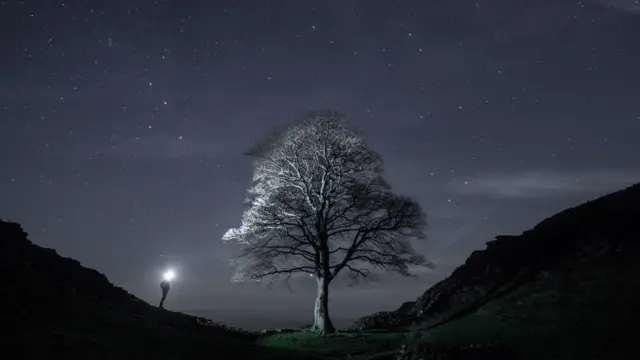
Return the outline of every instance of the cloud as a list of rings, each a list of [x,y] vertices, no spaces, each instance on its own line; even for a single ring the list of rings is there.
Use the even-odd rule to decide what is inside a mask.
[[[612,7],[616,9],[629,12],[640,13],[640,3],[636,0],[590,0],[595,3],[609,7]]]
[[[565,196],[604,192],[618,190],[635,183],[640,182],[640,169],[598,169],[600,170],[565,172],[537,171],[530,171],[508,174],[486,174],[460,181],[455,181],[450,184],[451,190],[463,194],[485,196],[500,198],[524,198]]]

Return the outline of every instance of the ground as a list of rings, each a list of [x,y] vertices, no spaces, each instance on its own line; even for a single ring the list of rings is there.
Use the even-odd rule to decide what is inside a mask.
[[[397,359],[404,344],[409,355],[405,359],[427,359],[571,359],[610,359],[627,358],[635,343],[632,328],[640,316],[639,292],[634,284],[634,279],[640,278],[640,269],[636,266],[611,267],[608,263],[601,266],[589,265],[588,270],[575,266],[570,274],[528,283],[516,291],[486,304],[479,311],[431,329],[422,329],[418,326],[394,332],[386,331],[346,332],[323,336],[308,332],[283,333],[264,336],[257,341],[259,345],[271,348],[299,350],[311,355],[329,358],[384,359]]]
[[[269,348],[290,349],[300,350],[313,355],[331,358],[344,358],[348,356],[355,357],[370,358],[374,355],[378,356],[398,353],[402,345],[406,339],[406,333],[402,332],[340,332],[325,336],[306,331],[283,333],[265,336],[258,340],[258,344]]]
[[[640,321],[640,264],[636,257],[640,251],[636,223],[640,208],[640,187],[634,187],[637,194],[626,201],[624,192],[546,220],[538,226],[542,231],[532,239],[543,241],[538,252],[521,252],[518,261],[539,257],[545,261],[553,248],[568,249],[560,239],[566,236],[580,247],[566,256],[556,256],[553,262],[530,262],[509,282],[495,282],[499,290],[468,304],[464,316],[445,318],[448,322],[432,327],[426,313],[416,313],[413,325],[403,328],[371,330],[364,332],[341,332],[327,336],[306,332],[269,332],[262,335],[232,329],[188,315],[159,310],[110,283],[104,275],[83,267],[77,261],[60,257],[54,250],[42,248],[30,242],[19,225],[0,221],[0,306],[0,324],[6,324],[7,336],[0,338],[2,351],[24,359],[39,359],[55,355],[69,359],[151,358],[156,359],[277,359],[444,360],[457,360],[624,359],[637,357],[637,325]],[[513,260],[516,253],[509,251],[495,261],[494,267]],[[487,263],[470,271],[471,276],[481,273]],[[586,227],[601,220],[598,226]]]

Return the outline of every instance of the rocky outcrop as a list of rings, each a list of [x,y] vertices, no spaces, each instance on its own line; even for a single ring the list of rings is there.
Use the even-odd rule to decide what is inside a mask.
[[[516,236],[499,236],[494,240],[487,243],[486,249],[473,252],[462,266],[457,268],[450,276],[433,286],[417,299],[412,307],[404,306],[395,311],[379,313],[359,319],[350,327],[355,330],[400,328],[418,323],[425,328],[433,327],[479,309],[483,304],[512,292],[524,284],[544,278],[552,278],[578,264],[594,264],[605,261],[611,261],[637,252],[640,245],[640,190],[640,184],[566,210],[543,221],[532,229]]]
[[[397,310],[393,311],[379,312],[374,314],[374,315],[358,319],[355,323],[350,326],[348,330],[355,330],[355,331],[371,329],[393,329],[400,328],[412,323],[413,318],[410,311],[415,307],[416,303],[415,301],[403,303]]]

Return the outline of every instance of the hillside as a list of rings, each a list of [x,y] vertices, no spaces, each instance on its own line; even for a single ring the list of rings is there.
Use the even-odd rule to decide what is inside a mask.
[[[359,330],[378,329],[421,329],[420,341],[474,343],[508,342],[545,351],[569,351],[573,347],[583,349],[596,359],[600,350],[610,352],[632,343],[628,329],[635,328],[640,317],[640,289],[636,281],[640,278],[640,262],[636,259],[640,253],[640,188],[639,184],[561,212],[543,221],[532,229],[516,236],[500,236],[487,243],[486,249],[473,252],[466,261],[449,276],[429,289],[414,302],[408,302],[396,311],[375,314],[358,320],[351,328]]]
[[[637,259],[640,249],[640,184],[563,211],[543,221],[532,229],[515,236],[499,236],[484,249],[475,252],[447,278],[429,289],[416,300],[405,303],[396,311],[375,314],[358,320],[350,331],[324,337],[308,332],[271,332],[258,336],[228,328],[197,317],[159,310],[110,283],[104,275],[83,267],[75,260],[61,257],[53,250],[33,245],[19,225],[0,221],[0,279],[3,285],[0,294],[0,320],[11,337],[1,337],[3,353],[17,353],[16,358],[36,359],[54,354],[72,358],[112,359],[117,357],[166,359],[235,358],[267,359],[342,358],[377,359],[582,359],[625,359],[635,352],[635,328],[640,320],[640,263]]]
[[[83,267],[78,261],[59,256],[55,250],[39,247],[27,239],[27,235],[18,224],[0,221],[0,280],[2,284],[0,292],[0,322],[4,328],[0,346],[3,354],[13,354],[12,358],[39,359],[54,355],[62,355],[66,358],[109,359],[117,358],[190,359],[212,358],[301,359],[298,353],[262,348],[250,343],[255,340],[255,336],[218,325],[204,319],[168,311],[162,311],[133,296],[124,290],[111,284],[105,276],[94,270]]]

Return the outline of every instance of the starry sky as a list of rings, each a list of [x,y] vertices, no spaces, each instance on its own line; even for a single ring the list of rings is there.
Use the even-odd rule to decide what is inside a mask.
[[[154,304],[159,300],[159,273],[168,266],[176,267],[179,275],[165,306],[195,313],[207,312],[216,319],[237,325],[277,318],[305,323],[310,318],[315,285],[311,280],[270,290],[258,285],[230,283],[229,259],[238,250],[220,239],[226,229],[240,225],[245,191],[251,178],[251,161],[242,153],[265,133],[309,110],[331,108],[345,112],[385,160],[387,178],[398,192],[415,197],[429,214],[429,242],[417,248],[438,266],[410,280],[394,277],[352,288],[340,283],[332,285],[332,313],[336,321],[394,308],[422,293],[496,235],[518,233],[557,211],[640,181],[640,4],[634,0],[408,0],[404,1],[344,0],[244,0],[18,1],[0,2],[0,218],[21,222],[33,241],[105,273],[113,283]]]

